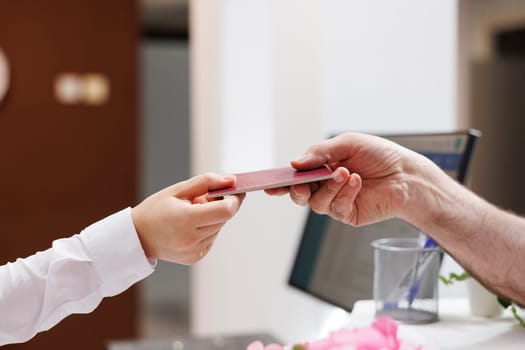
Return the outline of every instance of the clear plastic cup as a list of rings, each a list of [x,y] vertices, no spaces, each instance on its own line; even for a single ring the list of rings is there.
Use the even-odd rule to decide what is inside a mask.
[[[438,320],[438,277],[442,254],[439,247],[423,248],[417,238],[386,238],[373,241],[372,245],[374,249],[374,297],[376,309],[376,315],[387,315],[401,322],[411,324],[418,324],[434,322]]]

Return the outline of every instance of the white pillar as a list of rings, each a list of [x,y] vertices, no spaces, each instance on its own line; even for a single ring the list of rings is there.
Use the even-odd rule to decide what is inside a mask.
[[[227,0],[191,1],[192,25],[192,110],[193,170],[197,173],[205,171],[238,172],[287,165],[292,158],[302,153],[307,146],[323,138],[319,110],[319,35],[318,0],[299,1]],[[262,193],[250,193],[237,216],[225,226],[210,254],[192,269],[192,332],[201,335],[207,334],[268,331],[286,342],[316,338],[324,311],[329,307],[289,287],[287,281],[306,214],[305,209],[295,205],[286,197],[270,197]]]
[[[222,51],[222,1],[195,0],[190,2],[190,30],[191,34],[190,49],[190,85],[191,91],[190,116],[191,172],[195,174],[219,168],[222,160],[221,147],[223,137],[218,130],[222,130],[221,121],[221,64],[220,55]]]

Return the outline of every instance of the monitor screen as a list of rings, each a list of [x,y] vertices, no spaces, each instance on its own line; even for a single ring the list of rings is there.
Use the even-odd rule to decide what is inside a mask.
[[[361,227],[355,227],[341,223],[325,215],[319,215],[310,210],[306,222],[289,280],[290,285],[318,298],[350,311],[357,300],[373,299],[373,250],[370,243],[378,238],[393,237],[416,237],[420,234],[418,229],[399,219],[392,219]],[[424,155],[433,161],[449,175],[464,183],[476,140],[480,133],[474,129],[462,132],[400,135],[381,135],[384,137]]]

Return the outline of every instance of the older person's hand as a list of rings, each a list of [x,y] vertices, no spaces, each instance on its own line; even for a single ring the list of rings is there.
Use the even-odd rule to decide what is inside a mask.
[[[422,162],[426,163],[430,162],[415,153],[392,142],[382,138],[370,135],[347,133],[319,143],[309,148],[306,153],[291,163],[294,168],[301,170],[313,168],[326,164],[334,170],[332,179],[319,183],[295,185],[290,188],[267,190],[267,194],[280,195],[289,192],[293,201],[301,205],[309,204],[314,211],[321,214],[327,214],[336,219],[352,225],[364,225],[400,215],[409,198],[407,182],[410,176],[410,170]],[[409,162],[405,162],[406,158],[411,158]]]

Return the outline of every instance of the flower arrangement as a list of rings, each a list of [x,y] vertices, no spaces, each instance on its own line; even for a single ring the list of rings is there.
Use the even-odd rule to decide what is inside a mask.
[[[311,342],[307,342],[290,346],[284,346],[277,344],[269,344],[265,346],[261,341],[255,341],[248,345],[247,350],[423,350],[423,346],[419,345],[414,345],[406,341],[400,339],[398,335],[398,325],[394,320],[389,317],[383,316],[376,319],[370,327],[357,328],[353,329],[343,329],[333,332],[327,338]]]

